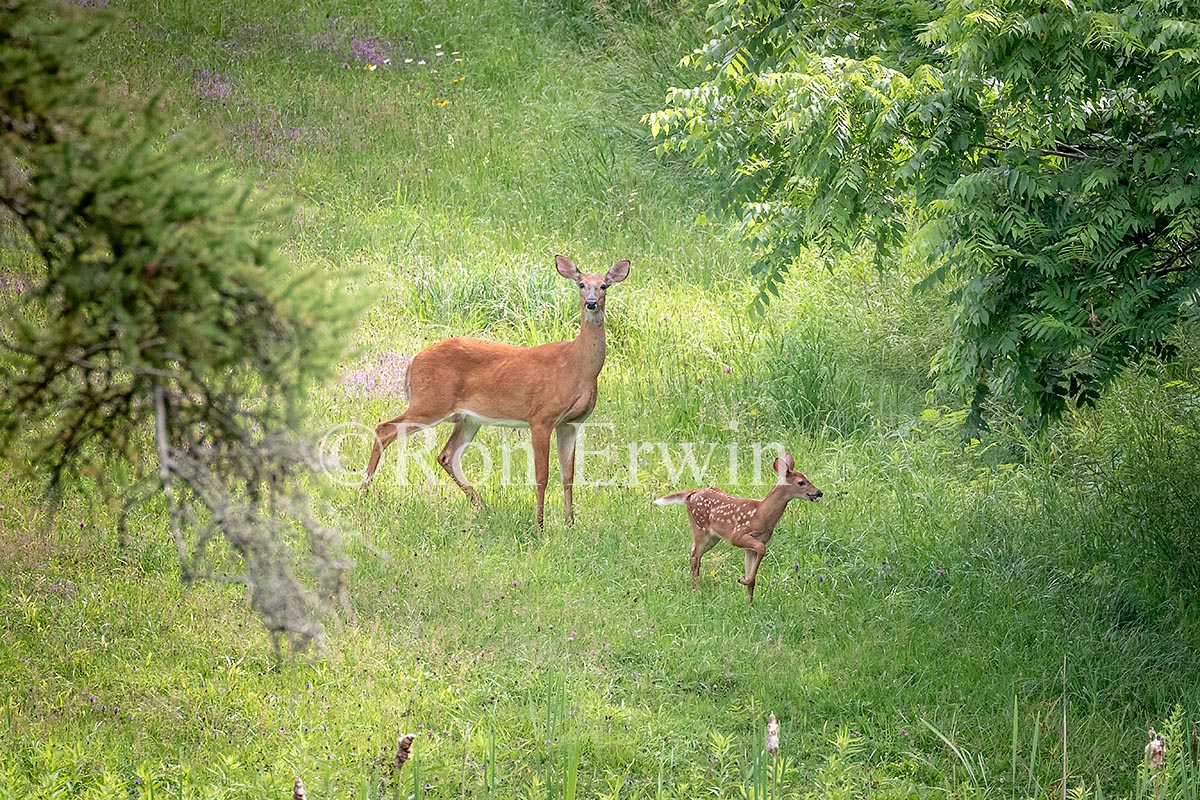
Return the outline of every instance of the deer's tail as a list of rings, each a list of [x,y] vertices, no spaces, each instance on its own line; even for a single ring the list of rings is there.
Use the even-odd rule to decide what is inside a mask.
[[[698,490],[694,489],[689,489],[676,492],[654,499],[654,504],[659,505],[685,504],[691,495]]]

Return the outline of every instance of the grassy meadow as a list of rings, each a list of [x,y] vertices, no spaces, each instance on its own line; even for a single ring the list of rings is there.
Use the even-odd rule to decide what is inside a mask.
[[[664,0],[421,0],[400,4],[118,0],[86,11],[113,19],[89,55],[89,68],[120,97],[160,101],[181,128],[211,132],[211,159],[291,209],[276,235],[291,262],[325,271],[362,311],[340,375],[311,398],[314,432],[336,430],[326,474],[314,477],[352,557],[351,612],[329,622],[323,647],[278,662],[239,585],[183,584],[164,513],[147,505],[119,540],[116,503],[102,476],[84,477],[54,509],[43,501],[35,472],[0,466],[0,798],[285,798],[299,776],[311,798],[1059,797],[1064,773],[1073,796],[1196,796],[1200,787],[1186,756],[1200,710],[1200,338],[1181,331],[1175,360],[1139,366],[1100,404],[1033,434],[1002,414],[983,439],[963,440],[957,402],[936,392],[929,365],[942,339],[946,313],[937,296],[911,293],[923,265],[902,263],[881,274],[867,258],[847,257],[836,271],[798,267],[764,318],[748,312],[756,284],[712,209],[716,189],[685,163],[659,160],[642,117],[688,77],[676,64],[704,35],[703,8]],[[397,449],[389,450],[370,494],[356,491],[368,443],[354,432],[400,412],[403,358],[448,335],[465,334],[525,345],[573,337],[579,324],[578,293],[553,271],[556,252],[597,273],[628,257],[631,277],[608,292],[608,352],[569,529],[553,458],[544,533],[533,526],[534,489],[523,482],[525,432],[484,428],[465,462],[491,508],[479,512],[447,481],[401,480]],[[699,592],[688,581],[689,530],[682,508],[651,506],[651,496],[702,482],[757,497],[769,490],[769,470],[753,482],[753,444],[782,443],[826,496],[817,504],[793,503],[774,534],[748,608],[739,553],[723,544],[706,555]],[[1152,778],[1142,761],[1149,726],[1166,732],[1173,771]],[[505,482],[484,452],[512,451],[515,479]],[[769,713],[782,725],[778,757],[762,749]],[[412,761],[395,773],[396,740],[415,732]],[[686,446],[709,467],[696,477],[681,466]]]

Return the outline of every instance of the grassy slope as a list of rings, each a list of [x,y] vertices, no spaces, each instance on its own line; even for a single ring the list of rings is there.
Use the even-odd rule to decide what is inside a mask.
[[[676,166],[655,161],[638,116],[658,103],[698,18],[655,6],[425,2],[363,10],[357,4],[265,5],[180,2],[132,5],[94,52],[95,70],[140,98],[156,93],[184,120],[218,130],[217,157],[296,204],[285,246],[296,262],[323,264],[365,300],[358,351],[408,353],[453,331],[528,344],[571,335],[578,319],[573,294],[551,270],[555,251],[593,270],[627,256],[635,271],[610,297],[611,350],[594,422],[620,424],[595,440],[615,485],[577,489],[577,527],[564,530],[554,487],[545,536],[531,530],[532,489],[485,484],[492,514],[472,512],[456,489],[380,483],[369,497],[335,486],[329,499],[347,521],[357,623],[332,630],[326,650],[281,672],[271,668],[268,645],[234,587],[180,586],[161,519],[147,512],[131,542],[117,546],[111,502],[85,485],[52,523],[29,484],[4,476],[0,565],[0,701],[5,787],[55,772],[88,785],[103,771],[213,794],[278,797],[301,774],[312,797],[393,795],[387,761],[400,731],[421,732],[401,796],[419,787],[436,797],[477,796],[568,796],[573,773],[587,796],[679,796],[736,792],[754,761],[769,711],[784,723],[783,794],[800,796],[814,784],[840,728],[855,789],[896,795],[954,789],[969,773],[921,720],[927,720],[970,753],[975,782],[1009,796],[1014,699],[1017,707],[1020,786],[1050,792],[1058,768],[1063,656],[1068,664],[1070,772],[1128,788],[1146,727],[1196,695],[1197,611],[1185,592],[1195,493],[1186,470],[1170,490],[1125,483],[1160,457],[1159,477],[1180,472],[1158,436],[1128,419],[1191,421],[1178,407],[1195,390],[1133,379],[1105,408],[1054,431],[1051,444],[1004,436],[961,452],[945,418],[927,412],[925,367],[938,336],[937,309],[862,265],[796,275],[766,321],[748,319],[744,255],[692,219],[707,206],[706,186]],[[649,493],[675,489],[661,460],[647,455],[635,486],[621,472],[627,442],[715,442],[713,482],[724,483],[726,445],[783,440],[827,500],[789,511],[772,542],[752,610],[735,582],[742,557],[725,547],[708,555],[699,593],[687,586],[687,527],[681,510],[649,507]],[[322,424],[369,423],[398,410],[398,401],[330,387],[313,400]],[[353,39],[389,42],[412,65],[363,70],[352,53]],[[491,430],[480,437],[492,446],[522,438]]]

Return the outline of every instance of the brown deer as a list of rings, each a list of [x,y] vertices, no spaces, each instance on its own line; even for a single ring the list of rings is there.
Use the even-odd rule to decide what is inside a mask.
[[[692,586],[697,589],[702,557],[720,538],[745,551],[745,576],[737,581],[747,588],[749,600],[752,606],[756,575],[775,527],[790,501],[802,497],[814,502],[824,494],[802,474],[794,471],[794,459],[789,453],[775,460],[773,467],[780,479],[762,500],[733,496],[714,488],[693,489],[675,492],[653,500],[658,505],[685,504],[694,536],[690,559]]]
[[[566,523],[573,524],[573,489],[576,425],[591,413],[597,400],[597,380],[606,356],[605,289],[627,278],[631,264],[626,260],[617,261],[606,274],[583,274],[567,257],[557,255],[555,264],[560,275],[578,284],[582,317],[580,331],[575,340],[523,347],[463,337],[447,339],[423,349],[411,360],[405,380],[409,406],[403,414],[379,424],[361,487],[365,492],[375,472],[384,449],[398,437],[450,420],[454,427],[437,461],[476,506],[483,506],[482,498],[465,477],[460,466],[463,452],[482,425],[529,427],[531,434],[536,486],[538,528],[543,526],[544,497],[548,480],[550,435],[555,432],[563,485]]]

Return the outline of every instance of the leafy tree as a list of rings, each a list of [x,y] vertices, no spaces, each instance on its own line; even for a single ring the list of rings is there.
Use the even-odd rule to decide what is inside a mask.
[[[943,287],[952,299],[953,336],[933,364],[945,385],[970,395],[976,420],[988,397],[1014,404],[1033,419],[1061,412],[1069,402],[1093,400],[1134,358],[1164,350],[1181,319],[1194,320],[1200,281],[1200,134],[1200,5],[1185,2],[1037,3],[1015,0],[879,1],[841,5],[789,0],[718,0],[709,9],[711,40],[686,59],[701,70],[701,83],[669,91],[666,108],[647,117],[663,151],[683,152],[724,179],[741,236],[756,249],[764,302],[810,247],[831,260],[844,250],[867,249],[883,262],[904,252],[928,260],[931,270],[922,287]]]
[[[161,494],[169,507],[172,533],[188,579],[235,569],[269,630],[303,644],[319,636],[318,602],[300,572],[313,572],[322,598],[339,594],[344,566],[335,532],[319,521],[295,483],[307,460],[304,442],[294,433],[303,426],[302,398],[340,352],[335,343],[346,323],[308,273],[293,273],[260,232],[270,213],[213,168],[201,169],[201,143],[168,130],[156,107],[130,110],[117,104],[78,67],[83,49],[101,28],[94,13],[43,0],[0,0],[0,222],[22,251],[8,258],[26,269],[29,286],[16,296],[0,330],[0,441],[11,459],[33,452],[32,465],[55,489],[89,463],[100,461],[116,475],[122,463],[142,476],[127,492],[129,506]],[[287,542],[307,539],[307,558],[300,558]]]

